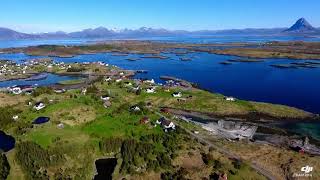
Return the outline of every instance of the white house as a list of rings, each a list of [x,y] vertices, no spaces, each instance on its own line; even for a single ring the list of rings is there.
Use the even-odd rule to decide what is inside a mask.
[[[140,107],[137,106],[133,106],[129,109],[132,111],[136,112],[141,110]]]
[[[172,95],[173,97],[177,97],[178,98],[182,97],[182,93],[180,92],[174,92]]]
[[[161,118],[160,119],[156,121],[156,123],[162,126],[165,130],[169,129],[173,129],[174,131],[175,127],[175,124],[171,121],[167,120],[163,117]]]
[[[45,106],[45,104],[41,102],[38,102],[38,104],[37,102],[33,108],[37,110],[40,110],[44,108]]]
[[[132,83],[130,82],[125,82],[125,86],[132,86]]]
[[[155,88],[153,87],[148,88],[146,89],[146,93],[155,93]]]
[[[150,79],[152,80],[146,80],[143,82],[153,84],[155,83],[154,79]]]
[[[237,100],[233,97],[225,97],[225,100],[228,101],[234,101]]]
[[[14,87],[9,90],[14,94],[21,94],[22,92],[21,88],[19,87]]]
[[[106,101],[110,100],[110,97],[105,95],[106,96],[101,96],[100,98],[102,99],[100,100]]]
[[[105,80],[107,82],[112,80],[111,77],[106,77]]]
[[[55,89],[54,92],[57,93],[63,93],[67,90],[63,89]]]
[[[116,82],[121,82],[123,80],[121,79],[117,79]]]
[[[86,95],[87,89],[85,88],[82,89],[82,94],[85,95]]]
[[[63,123],[59,123],[57,126],[57,128],[62,129],[64,128],[64,124]]]

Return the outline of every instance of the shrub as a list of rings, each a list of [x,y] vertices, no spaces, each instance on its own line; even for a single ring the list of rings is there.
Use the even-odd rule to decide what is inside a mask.
[[[34,89],[32,93],[32,96],[36,97],[42,94],[51,94],[53,93],[53,89],[50,87],[39,87],[35,89]]]
[[[92,85],[87,88],[87,93],[90,94],[96,94],[98,92],[98,88],[94,85]]]
[[[118,152],[120,150],[123,140],[119,138],[114,138],[110,137],[112,138],[107,138],[102,140],[102,141],[99,142],[99,147],[101,151],[109,153],[114,152]]]
[[[85,70],[85,68],[83,67],[71,67],[67,69],[67,72],[80,72]]]
[[[9,174],[10,170],[10,166],[8,162],[7,157],[5,156],[6,155],[1,153],[0,156],[0,179],[6,179]]]
[[[12,108],[13,107],[7,106],[5,107],[0,107],[0,129],[7,127],[7,126],[13,122],[12,117],[17,114],[21,112],[20,111]]]
[[[37,144],[33,142],[25,141],[27,142],[22,142],[18,144],[17,143],[16,149],[17,153],[16,154],[16,158],[18,162],[21,166],[28,178],[29,179],[49,179],[49,178],[45,169],[46,168],[51,165],[56,165],[64,161],[64,157],[62,152],[59,152],[59,148],[55,151],[49,151],[45,149],[44,149]]]

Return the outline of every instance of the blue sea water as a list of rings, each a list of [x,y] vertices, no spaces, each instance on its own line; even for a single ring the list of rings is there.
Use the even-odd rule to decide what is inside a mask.
[[[27,39],[23,40],[0,40],[0,48],[7,48],[18,47],[22,47],[33,46],[50,44],[51,45],[77,45],[90,42],[90,40],[86,39],[50,39],[46,40],[42,39]]]
[[[225,94],[223,95],[234,96],[241,99],[266,102],[281,104],[292,106],[316,113],[320,113],[320,108],[319,104],[320,100],[320,82],[320,68],[308,69],[304,68],[294,69],[280,69],[269,66],[273,64],[284,64],[294,62],[297,60],[283,59],[265,59],[265,62],[253,63],[234,63],[231,65],[222,65],[221,62],[231,59],[236,59],[237,57],[204,53],[193,53],[186,55],[194,60],[190,61],[181,61],[179,56],[172,54],[163,54],[171,59],[163,60],[154,58],[152,59],[145,59],[134,61],[129,61],[125,59],[131,57],[138,58],[138,55],[131,55],[127,57],[116,56],[106,53],[92,55],[81,55],[71,58],[56,58],[57,61],[72,62],[101,61],[127,69],[140,70],[148,70],[148,74],[138,74],[136,78],[152,78],[159,82],[163,82],[159,77],[164,75],[177,77],[183,79],[196,83],[202,88],[210,91]]]
[[[49,73],[47,77],[47,78],[39,80],[27,81],[22,79],[16,80],[4,81],[0,82],[0,88],[3,87],[8,87],[16,85],[33,85],[37,84],[39,86],[44,86],[58,83],[58,82],[67,80],[71,80],[79,78],[80,77],[72,76],[63,76]]]
[[[159,77],[164,75],[173,76],[196,83],[203,89],[246,100],[266,102],[287,105],[303,109],[315,113],[320,113],[320,67],[312,69],[305,68],[291,69],[280,69],[269,66],[273,64],[286,64],[294,62],[313,61],[311,60],[271,59],[264,59],[264,62],[250,63],[245,63],[237,62],[230,65],[223,65],[219,62],[239,58],[233,56],[219,55],[204,53],[190,53],[182,57],[190,57],[193,61],[182,61],[175,54],[162,54],[165,56],[170,56],[170,58],[165,60],[154,58],[143,59],[135,61],[128,61],[127,58],[139,58],[141,55],[131,54],[128,56],[113,56],[109,53],[101,53],[90,55],[81,55],[70,58],[54,58],[55,61],[66,62],[87,62],[102,61],[125,69],[140,70],[148,70],[147,74],[138,74],[135,78],[152,78],[159,82],[163,82]],[[175,42],[194,42],[199,43],[218,42],[248,42],[263,42],[273,40],[280,40],[284,41],[291,40],[320,41],[320,38],[290,37],[238,37],[234,38],[226,37],[194,38],[178,39],[175,37],[167,38],[153,38],[152,40],[158,41]],[[299,131],[305,134],[313,134],[319,138],[320,136],[318,132],[319,124],[311,123],[291,123],[293,124],[283,126],[290,129]],[[18,83],[26,84],[35,83],[43,85],[51,84],[63,80],[68,80],[73,77],[62,77],[54,75],[49,75],[47,79],[35,82],[25,81],[0,82],[0,87],[11,85]],[[38,57],[29,56],[21,54],[0,54],[0,59],[7,59],[22,62],[26,59]],[[0,41],[0,48],[2,46]]]
[[[192,58],[192,61],[181,61],[179,56],[172,54],[162,54],[171,58],[164,60],[153,58],[143,59],[135,61],[128,61],[127,58],[139,58],[139,55],[133,54],[127,56],[113,56],[109,53],[102,53],[90,55],[81,55],[70,58],[54,58],[55,61],[62,62],[89,62],[102,61],[125,69],[140,70],[148,70],[147,74],[138,74],[136,78],[152,78],[159,82],[163,82],[159,77],[164,75],[177,77],[183,79],[196,83],[202,88],[207,90],[242,99],[249,100],[267,102],[292,106],[316,113],[320,113],[320,108],[319,104],[320,100],[320,82],[320,67],[311,69],[307,68],[289,69],[281,69],[269,66],[273,64],[286,64],[298,61],[297,60],[283,59],[264,59],[266,62],[248,63],[238,62],[231,65],[222,65],[221,62],[231,59],[236,59],[237,57],[231,56],[210,54],[201,52],[199,53],[191,53],[184,56]],[[46,80],[31,82],[18,80],[9,82],[0,82],[0,86],[13,85],[19,83],[25,84],[36,83],[45,85],[63,80],[68,80],[73,78],[66,76],[59,76],[50,74]],[[20,61],[25,58],[31,58],[21,54],[17,55],[11,54],[11,60]],[[0,54],[0,59],[2,56],[9,57],[6,54]]]
[[[219,43],[242,42],[251,42],[256,43],[272,41],[308,41],[312,42],[316,41],[320,41],[320,36],[289,36],[253,35],[238,35],[226,34],[224,35],[192,35],[170,36],[165,36],[151,37],[129,38],[111,38],[81,39],[36,39],[14,40],[0,40],[0,48],[22,47],[42,45],[48,45],[46,44],[55,45],[78,45],[92,43],[101,41],[116,40],[146,40],[167,42],[190,43]]]

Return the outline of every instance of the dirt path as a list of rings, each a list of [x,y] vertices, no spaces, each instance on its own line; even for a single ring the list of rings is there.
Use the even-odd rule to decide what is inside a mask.
[[[24,179],[24,174],[20,166],[15,159],[15,151],[14,149],[12,150],[7,153],[6,154],[7,157],[10,165],[10,173],[8,177],[7,176],[7,180],[24,180],[25,178]]]

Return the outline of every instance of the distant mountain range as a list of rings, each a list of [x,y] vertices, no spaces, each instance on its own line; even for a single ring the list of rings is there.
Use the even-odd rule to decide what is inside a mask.
[[[143,27],[134,30],[130,29],[109,29],[104,27],[100,27],[93,29],[85,29],[81,31],[66,33],[61,31],[49,33],[30,34],[18,32],[7,28],[0,28],[0,40],[7,40],[30,39],[51,39],[74,38],[131,38],[165,36],[176,36],[199,35],[300,35],[320,35],[320,29],[314,27],[308,23],[306,19],[300,18],[296,23],[289,28],[259,28],[261,29],[254,28],[240,29],[218,30],[211,30],[191,31],[177,30],[173,31],[165,29],[159,29]]]

